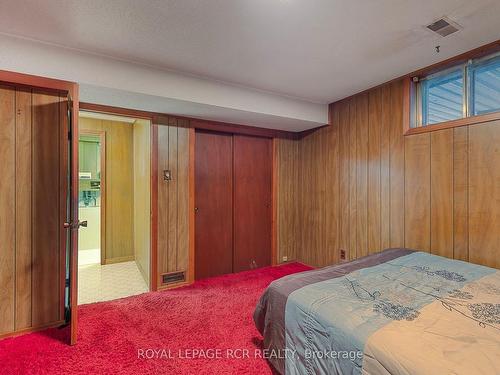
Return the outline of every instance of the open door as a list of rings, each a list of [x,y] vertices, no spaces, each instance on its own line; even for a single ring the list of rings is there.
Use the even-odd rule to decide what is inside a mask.
[[[73,98],[68,94],[68,133],[67,152],[68,160],[66,172],[67,179],[66,220],[63,227],[67,230],[66,241],[66,279],[65,292],[66,320],[70,325],[70,344],[73,345],[77,343],[78,295],[78,231],[81,226],[86,226],[86,222],[79,222],[78,215],[78,158],[78,98]]]

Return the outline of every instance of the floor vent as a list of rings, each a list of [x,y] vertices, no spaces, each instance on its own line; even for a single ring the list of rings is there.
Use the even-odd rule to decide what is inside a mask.
[[[461,26],[445,18],[442,18],[427,26],[426,27],[430,30],[438,34],[443,37],[447,36],[456,32],[460,30]]]
[[[162,275],[162,284],[168,284],[181,282],[185,281],[185,273],[184,271],[181,271],[177,272],[173,272],[165,274]]]

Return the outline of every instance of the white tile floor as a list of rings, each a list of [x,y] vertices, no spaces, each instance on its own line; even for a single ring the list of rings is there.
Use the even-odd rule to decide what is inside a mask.
[[[135,262],[131,261],[107,265],[93,264],[79,265],[78,274],[78,302],[80,305],[94,302],[106,301],[143,293],[148,291],[148,287],[141,274]]]

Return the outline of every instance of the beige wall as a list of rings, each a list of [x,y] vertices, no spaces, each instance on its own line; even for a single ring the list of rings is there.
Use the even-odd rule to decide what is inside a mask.
[[[147,284],[150,285],[150,184],[150,135],[151,127],[149,121],[139,120],[133,124],[133,154],[134,186],[133,212],[134,214],[134,242],[135,260]]]

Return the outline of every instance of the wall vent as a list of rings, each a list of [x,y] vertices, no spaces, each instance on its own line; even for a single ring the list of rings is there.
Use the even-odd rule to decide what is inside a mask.
[[[435,22],[425,27],[433,32],[437,33],[438,34],[443,37],[447,36],[456,32],[460,30],[462,27],[456,23],[451,21],[450,20],[445,18],[441,18]]]
[[[185,273],[184,271],[181,271],[177,272],[173,272],[165,274],[162,275],[162,284],[169,284],[181,282],[185,281]]]

